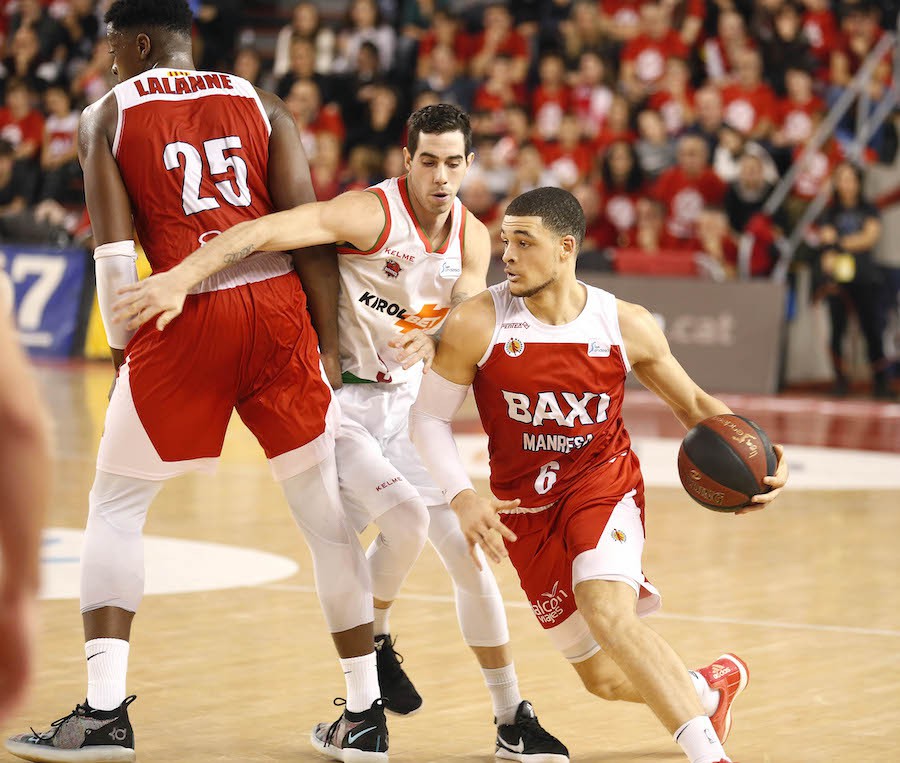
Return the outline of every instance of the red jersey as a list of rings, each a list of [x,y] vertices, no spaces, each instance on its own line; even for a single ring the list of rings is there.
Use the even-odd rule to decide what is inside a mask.
[[[816,11],[807,11],[803,17],[802,28],[810,44],[812,52],[822,68],[827,69],[830,53],[838,45],[840,36],[834,13],[830,8]]]
[[[611,494],[624,494],[640,481],[637,459],[622,460],[632,446],[621,416],[626,375],[630,369],[620,332],[615,296],[587,285],[587,302],[581,314],[569,324],[554,326],[541,323],[530,313],[523,299],[511,296],[507,282],[490,287],[496,314],[494,336],[476,371],[473,388],[483,427],[488,436],[492,493],[500,499],[521,499],[521,508],[539,508],[559,499],[585,474],[603,480],[603,470],[618,460],[617,468],[609,470],[609,483],[603,486]]]
[[[598,242],[602,247],[630,245],[637,221],[637,201],[643,194],[643,188],[631,192],[620,189],[604,189],[601,192],[600,212],[599,217],[603,224],[603,234]]]
[[[694,237],[696,221],[705,207],[710,205],[717,206],[723,202],[727,187],[719,177],[710,169],[704,170],[697,178],[689,178],[680,167],[676,166],[665,172],[659,177],[653,189],[653,196],[665,204],[667,209],[667,219],[666,228],[668,233],[678,239],[689,239]]]
[[[622,60],[633,63],[636,76],[643,84],[654,84],[660,81],[665,73],[666,61],[669,57],[688,58],[688,51],[677,32],[671,29],[662,39],[655,39],[645,35],[641,35],[628,42],[622,53]]]
[[[223,73],[153,69],[114,87],[119,113],[113,152],[132,203],[136,230],[154,272],[169,270],[211,237],[245,220],[257,218],[274,211],[267,187],[270,125],[267,114],[252,84],[240,77]]]
[[[749,90],[737,84],[731,85],[722,89],[723,113],[725,121],[732,125],[740,132],[746,135],[752,132],[763,118],[771,118],[775,111],[777,102],[773,91],[766,85],[762,83]]]
[[[30,110],[22,119],[15,119],[8,108],[0,108],[0,137],[8,142],[17,150],[21,144],[28,142],[35,143],[35,149],[31,156],[36,156],[40,149],[43,140],[44,118],[38,110]]]
[[[802,144],[811,137],[813,130],[813,115],[825,113],[825,104],[820,98],[813,96],[808,102],[800,104],[785,97],[779,104],[776,113],[778,124],[784,135],[785,140],[792,145]]]

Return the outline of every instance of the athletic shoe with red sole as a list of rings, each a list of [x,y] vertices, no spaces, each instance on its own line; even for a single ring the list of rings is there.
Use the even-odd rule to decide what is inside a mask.
[[[746,663],[738,657],[732,654],[724,654],[710,665],[696,670],[707,682],[711,689],[720,691],[719,705],[710,720],[721,743],[724,744],[730,733],[732,726],[732,706],[735,700],[746,688],[749,682],[749,669]]]

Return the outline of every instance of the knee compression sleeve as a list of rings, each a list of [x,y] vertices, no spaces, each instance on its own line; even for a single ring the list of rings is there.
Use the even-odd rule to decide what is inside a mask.
[[[453,581],[458,619],[464,639],[470,647],[495,647],[509,642],[508,626],[502,599],[496,580],[486,560],[478,549],[482,565],[481,572],[473,563],[466,540],[461,531],[457,517],[449,506],[445,505],[429,507],[430,521],[428,537],[448,571]]]
[[[312,556],[317,592],[330,632],[336,633],[348,630],[373,620],[371,582],[367,563],[361,547],[341,507],[334,456],[316,466],[281,483],[294,518],[304,535]]]
[[[144,585],[144,568],[142,532],[149,506],[162,487],[162,482],[137,479],[98,471],[89,498],[89,514],[84,537],[81,564],[81,611],[85,612],[109,606],[135,612],[142,598]]]
[[[397,596],[403,583],[421,551],[427,538],[429,518],[428,509],[420,498],[398,504],[375,520],[380,532],[366,552],[370,567],[372,579],[372,590],[375,598],[384,601],[393,601]]]

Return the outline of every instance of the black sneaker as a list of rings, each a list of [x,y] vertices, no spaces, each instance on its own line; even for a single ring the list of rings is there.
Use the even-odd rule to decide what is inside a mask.
[[[529,763],[569,763],[568,750],[558,739],[542,728],[530,702],[523,700],[517,708],[514,724],[501,724],[497,726],[496,751],[494,755],[498,758]]]
[[[131,763],[135,761],[134,734],[128,717],[127,708],[137,698],[133,695],[126,698],[116,710],[102,711],[91,708],[87,703],[77,705],[70,714],[53,722],[49,731],[39,733],[32,729],[31,733],[20,734],[7,740],[5,747],[12,755],[31,761],[54,763],[60,762],[97,763]]]
[[[394,642],[389,635],[380,635],[375,637],[375,647],[378,679],[381,692],[384,698],[384,706],[386,711],[396,715],[409,716],[421,709],[423,702],[422,698],[401,666],[403,660],[402,656],[394,651]]]
[[[353,713],[345,709],[341,716],[334,723],[320,723],[312,730],[311,743],[314,748],[332,759],[349,763],[379,763],[388,761],[388,733],[384,711],[384,701],[378,698],[368,710],[358,713]],[[342,699],[335,699],[334,704],[339,706],[347,703]]]

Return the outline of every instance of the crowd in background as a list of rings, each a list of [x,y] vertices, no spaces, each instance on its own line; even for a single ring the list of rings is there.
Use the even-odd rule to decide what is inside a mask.
[[[764,203],[883,34],[896,27],[897,10],[890,0],[560,0],[502,3],[473,0],[351,0],[347,2],[193,2],[196,57],[202,68],[232,71],[283,97],[302,136],[319,199],[403,173],[404,118],[414,109],[440,100],[456,103],[471,113],[477,158],[460,194],[467,206],[495,231],[508,198],[542,184],[567,187],[581,200],[589,220],[584,263],[602,268],[612,261],[647,272],[697,268],[697,252],[719,277],[734,276],[742,233],[753,232],[753,247],[743,261],[753,276],[769,275],[776,259],[775,239],[786,233],[846,157],[855,139],[856,109],[800,170],[783,204],[764,213]],[[89,0],[0,0],[0,237],[21,240],[39,237],[62,241],[89,237],[76,150],[79,111],[105,94],[114,83],[101,19],[106,3]],[[897,118],[892,118],[868,140],[860,158],[866,175],[874,167],[888,174],[875,184],[885,215],[898,205]],[[866,85],[873,110],[895,83],[890,53],[878,63]],[[900,262],[889,250],[880,258],[879,282],[897,284]],[[854,255],[875,262],[882,236]],[[827,255],[819,269],[825,282],[836,280]],[[863,265],[865,279],[877,270]]]

